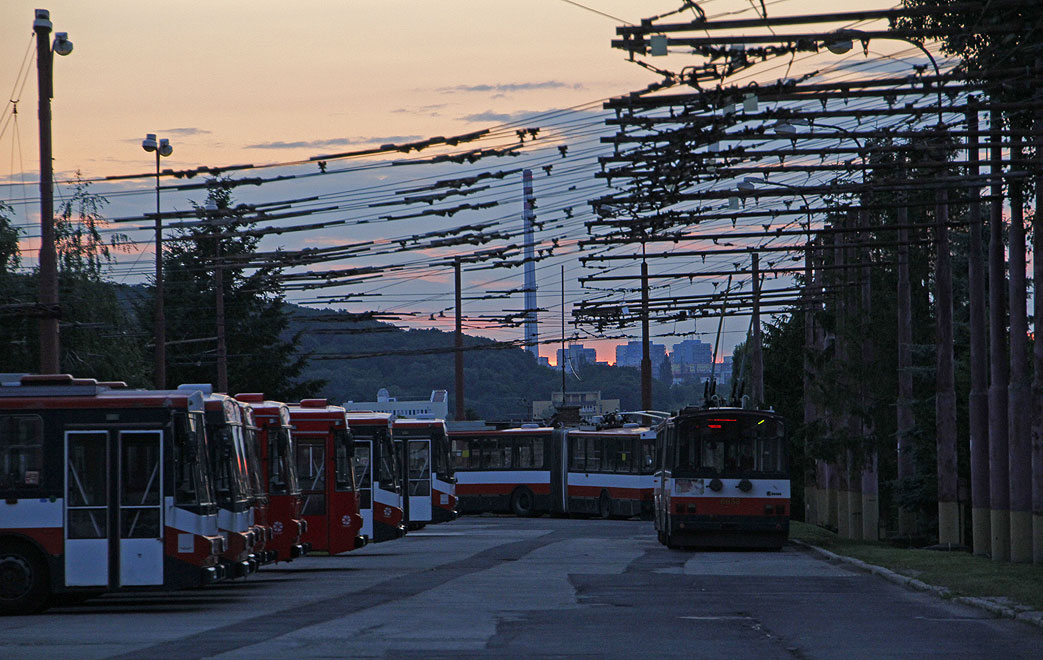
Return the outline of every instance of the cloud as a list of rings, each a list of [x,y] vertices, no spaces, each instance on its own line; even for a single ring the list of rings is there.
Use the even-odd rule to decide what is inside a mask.
[[[477,122],[509,123],[520,120],[533,115],[534,113],[530,111],[511,113],[499,113],[489,110],[484,112],[467,115],[458,118],[465,121]]]
[[[501,94],[515,92],[549,89],[584,89],[583,85],[579,83],[567,83],[562,81],[551,80],[540,82],[512,83],[463,85],[441,88],[437,90],[442,93],[488,93],[492,92]]]
[[[421,140],[424,136],[416,135],[402,135],[398,136],[375,136],[352,138],[338,138],[319,140],[308,140],[287,142],[283,141],[276,141],[246,145],[247,149],[267,149],[271,150],[309,148],[320,148],[338,146],[350,146],[372,144],[401,143]]]
[[[207,135],[212,134],[212,131],[193,127],[185,127],[181,128],[163,129],[160,133],[160,137],[167,135],[172,135],[180,137],[184,137],[198,135]]]

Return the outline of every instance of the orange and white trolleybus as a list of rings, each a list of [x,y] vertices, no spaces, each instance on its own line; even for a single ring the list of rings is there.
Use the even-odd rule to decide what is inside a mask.
[[[217,557],[223,552],[204,432],[202,396],[198,392],[133,391],[67,375],[0,376],[0,550],[0,614],[26,614],[45,608],[51,594],[92,594],[115,590],[193,587],[225,577]]]
[[[725,407],[687,407],[659,426],[657,470],[655,476],[655,525],[660,542],[669,547],[692,546],[781,547],[788,537],[790,506],[790,487],[783,419],[772,411]]]

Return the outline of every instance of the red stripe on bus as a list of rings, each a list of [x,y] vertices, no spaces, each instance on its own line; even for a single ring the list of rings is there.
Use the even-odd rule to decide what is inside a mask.
[[[50,555],[57,556],[63,554],[63,535],[62,528],[6,528],[2,530],[5,533],[18,534],[33,540],[40,545],[42,549]]]
[[[790,500],[786,498],[761,498],[751,497],[747,498],[711,497],[681,497],[671,496],[670,514],[717,515],[744,515],[759,516],[768,515],[766,507],[771,506],[771,515],[788,515],[790,508]],[[780,505],[785,508],[777,514],[775,508]],[[695,511],[689,511],[689,505],[695,505]],[[684,506],[684,511],[678,510],[678,506]]]
[[[584,485],[568,485],[568,496],[597,498],[605,490],[612,499],[640,499],[649,497],[653,494],[651,487],[645,488],[628,488],[608,486]]]
[[[516,488],[520,486],[524,486],[528,488],[535,494],[546,495],[550,495],[550,487],[549,483],[536,484],[534,483],[493,483],[471,484],[461,484],[457,483],[457,496],[482,495],[509,495]]]

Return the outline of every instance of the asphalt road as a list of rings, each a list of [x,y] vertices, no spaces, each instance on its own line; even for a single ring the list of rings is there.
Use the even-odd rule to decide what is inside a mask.
[[[656,543],[651,522],[469,517],[411,533],[405,538],[334,557],[309,557],[265,569],[245,580],[192,591],[111,595],[29,617],[0,618],[0,659],[202,658],[711,658],[718,660],[793,658],[1043,658],[1043,630],[899,587],[879,578],[832,564],[792,546],[780,552],[689,552],[668,550]]]

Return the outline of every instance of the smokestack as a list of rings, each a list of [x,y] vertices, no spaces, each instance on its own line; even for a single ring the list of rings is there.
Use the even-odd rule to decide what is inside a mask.
[[[527,169],[523,171],[523,214],[524,236],[524,291],[525,313],[524,336],[526,349],[534,355],[538,361],[539,355],[538,334],[535,263],[534,230],[535,215],[534,210],[535,204],[532,185],[532,171]]]

